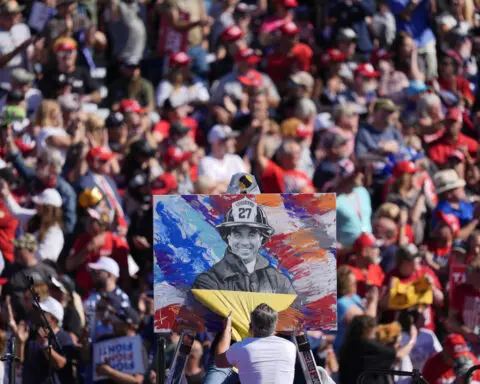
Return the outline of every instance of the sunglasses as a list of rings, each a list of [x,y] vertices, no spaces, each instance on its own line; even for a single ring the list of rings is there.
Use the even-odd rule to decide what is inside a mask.
[[[57,52],[57,56],[62,58],[72,56],[74,54],[74,50],[63,50],[65,51],[61,51]]]

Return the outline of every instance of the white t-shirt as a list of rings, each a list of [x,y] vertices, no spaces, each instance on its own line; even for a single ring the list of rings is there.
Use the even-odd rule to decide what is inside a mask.
[[[193,103],[207,103],[210,97],[207,89],[204,84],[199,81],[195,81],[192,85],[188,86],[184,85],[174,91],[173,85],[167,80],[163,80],[158,86],[156,90],[156,104],[158,107],[162,107],[167,99],[171,99],[172,105],[183,105]]]
[[[226,352],[226,356],[230,364],[238,367],[240,383],[251,384],[288,384],[293,383],[296,357],[296,350],[295,345],[291,342],[276,336],[270,336],[265,338],[247,338],[231,346]]]
[[[215,181],[222,182],[229,181],[234,174],[243,172],[247,172],[245,164],[241,157],[235,154],[226,154],[222,160],[220,160],[210,155],[206,156],[200,160],[198,167],[198,176],[206,176]]]
[[[63,128],[59,127],[42,127],[39,132],[37,139],[37,145],[36,143],[37,151],[37,156],[45,149],[49,148],[49,145],[47,143],[47,139],[52,136],[68,136],[67,132]],[[66,151],[59,151],[62,155],[62,165],[65,161]]]

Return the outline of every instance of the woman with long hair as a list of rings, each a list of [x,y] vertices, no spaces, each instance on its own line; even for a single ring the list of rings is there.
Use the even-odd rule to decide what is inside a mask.
[[[66,131],[63,126],[63,119],[61,109],[58,103],[53,100],[43,100],[38,108],[36,112],[34,132],[37,137],[36,147],[39,155],[43,150],[52,148],[58,150],[62,155],[63,162],[65,161],[66,153],[72,142],[72,138]]]
[[[0,195],[11,213],[20,223],[25,231],[33,234],[37,237],[38,247],[36,253],[37,259],[41,261],[46,260],[56,263],[64,245],[62,199],[57,190],[52,188],[47,188],[43,192],[32,199],[36,206],[35,210],[21,207],[16,201],[12,195],[5,181],[0,181]]]
[[[358,379],[362,372],[370,370],[387,369],[391,369],[395,362],[399,362],[408,355],[415,345],[418,333],[416,328],[413,324],[410,329],[410,341],[404,346],[396,351],[394,348],[386,346],[376,340],[376,322],[373,317],[366,315],[360,315],[353,319],[347,332],[340,353],[340,380],[342,384],[356,384]],[[365,380],[370,384],[391,384],[391,378],[387,376],[381,375],[369,374]]]

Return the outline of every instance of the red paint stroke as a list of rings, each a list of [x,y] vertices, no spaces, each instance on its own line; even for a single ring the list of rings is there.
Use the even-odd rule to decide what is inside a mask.
[[[175,321],[180,311],[180,304],[172,304],[162,308],[155,311],[154,318],[154,329],[172,329]]]
[[[308,229],[304,229],[293,233],[273,235],[269,242],[265,244],[265,247],[270,254],[275,255],[281,268],[285,268],[289,270],[296,266],[304,263],[308,263],[313,261],[326,260],[326,250],[321,248],[314,234]]]
[[[336,200],[334,194],[326,194],[320,197],[313,194],[299,194],[290,196],[289,200],[294,203],[303,207],[309,212],[313,214],[323,214],[328,211],[336,209]]]

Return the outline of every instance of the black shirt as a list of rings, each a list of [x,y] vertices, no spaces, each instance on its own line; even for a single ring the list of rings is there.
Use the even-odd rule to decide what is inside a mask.
[[[63,73],[56,70],[50,71],[45,73],[43,78],[40,83],[40,89],[45,98],[57,99],[57,92],[67,85],[71,85],[71,94],[87,95],[92,93],[100,88],[98,84],[91,76],[89,71],[84,67],[78,67],[71,73]]]
[[[363,340],[353,345],[346,346],[346,350],[342,351],[339,362],[340,366],[349,368],[340,370],[340,380],[342,384],[356,384],[358,378],[363,371],[377,369],[391,369],[396,359],[396,354],[394,349],[383,345],[375,340]],[[388,376],[372,375],[368,375],[365,379],[365,383],[374,384],[390,384]]]
[[[48,383],[48,374],[49,368],[48,361],[42,349],[42,346],[37,339],[33,339],[28,341],[25,348],[25,359],[23,373],[23,384],[39,384]],[[57,339],[63,351],[63,356],[67,359],[67,363],[63,369],[59,370],[55,370],[52,365],[51,371],[52,373],[52,384],[74,383],[72,363],[76,356],[76,348],[70,335],[61,328],[56,334]],[[55,347],[55,352],[59,352]]]
[[[24,292],[28,289],[29,285],[28,281],[25,279],[25,275],[33,278],[34,283],[46,283],[50,280],[51,276],[57,276],[56,271],[48,265],[41,262],[36,263],[38,264],[28,267],[24,267],[18,264],[13,264],[12,266],[8,271],[8,282],[5,288],[5,294],[11,295],[13,310],[20,319],[24,313]]]

